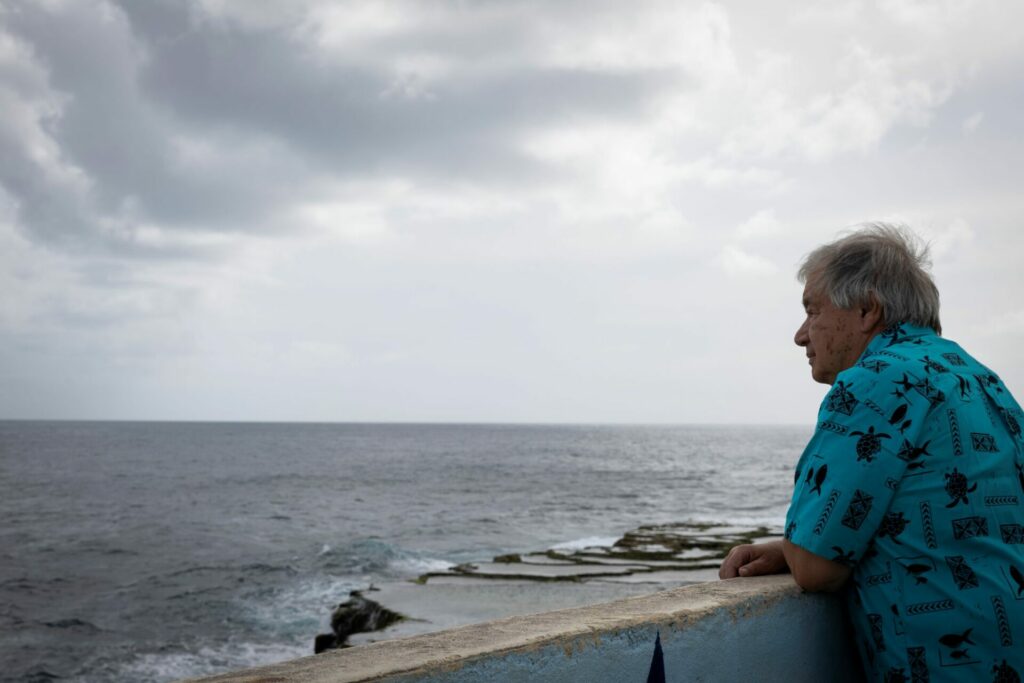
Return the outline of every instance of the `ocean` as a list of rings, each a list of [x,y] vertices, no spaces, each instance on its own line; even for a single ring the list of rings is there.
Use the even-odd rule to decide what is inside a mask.
[[[610,541],[641,525],[691,521],[781,527],[792,487],[792,470],[813,427],[675,426],[26,422],[0,422],[0,681],[163,681],[221,672],[311,654],[314,635],[327,632],[331,610],[353,590],[499,555]]]

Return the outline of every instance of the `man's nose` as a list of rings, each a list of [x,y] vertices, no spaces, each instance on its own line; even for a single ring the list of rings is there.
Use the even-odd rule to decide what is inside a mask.
[[[803,347],[807,346],[809,343],[809,338],[807,333],[808,321],[806,318],[798,329],[794,337],[794,341],[798,346]]]

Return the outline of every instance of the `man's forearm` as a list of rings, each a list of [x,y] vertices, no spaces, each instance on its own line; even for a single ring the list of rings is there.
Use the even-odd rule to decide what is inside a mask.
[[[797,584],[806,591],[815,592],[834,592],[840,589],[850,577],[851,570],[847,567],[817,555],[786,540],[781,540],[780,544],[785,561]]]

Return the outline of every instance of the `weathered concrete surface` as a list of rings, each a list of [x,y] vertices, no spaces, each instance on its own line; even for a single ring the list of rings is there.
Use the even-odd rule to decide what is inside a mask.
[[[858,680],[858,671],[843,620],[841,606],[834,596],[803,594],[788,575],[699,584],[601,605],[510,618],[402,639],[382,642],[198,680],[221,683],[289,682],[334,683],[361,681],[425,682],[506,681],[645,681],[657,632],[661,634],[667,678],[671,681],[715,681],[748,680],[769,681]]]

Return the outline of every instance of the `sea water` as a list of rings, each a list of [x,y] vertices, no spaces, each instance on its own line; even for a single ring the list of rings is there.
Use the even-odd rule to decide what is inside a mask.
[[[792,484],[792,471],[811,427],[679,426],[0,422],[0,680],[166,681],[278,661],[311,653],[314,635],[327,631],[331,609],[353,590],[499,554],[609,543],[626,531],[644,524],[700,520],[781,527]]]

